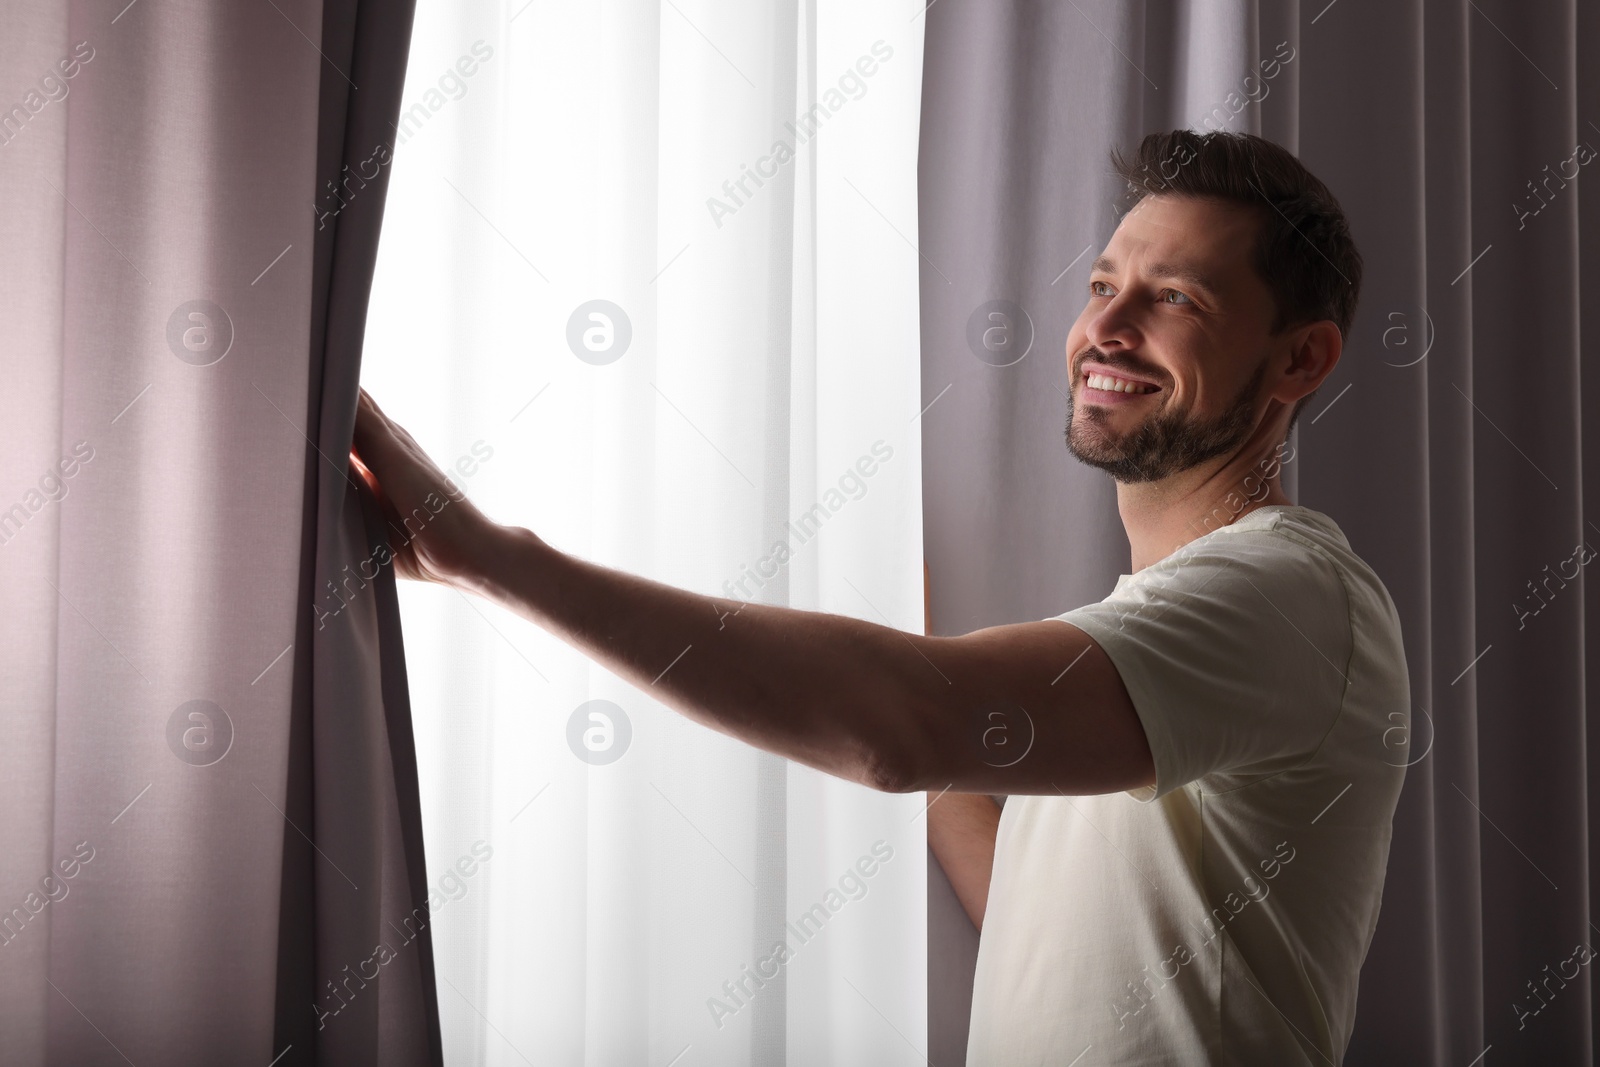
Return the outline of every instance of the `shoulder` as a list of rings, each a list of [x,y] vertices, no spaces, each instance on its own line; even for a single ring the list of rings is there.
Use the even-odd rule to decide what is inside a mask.
[[[1327,531],[1306,527],[1275,512],[1258,517],[1253,513],[1236,525],[1215,530],[1181,547],[1164,559],[1122,579],[1112,594],[1099,604],[1088,605],[1066,615],[1103,644],[1140,645],[1172,656],[1179,647],[1213,666],[1240,661],[1274,664],[1268,674],[1316,665],[1346,673],[1356,636],[1349,575]]]
[[[1177,600],[1197,597],[1203,602],[1239,601],[1242,608],[1278,607],[1286,614],[1312,611],[1319,615],[1342,615],[1348,624],[1349,585],[1346,565],[1339,552],[1343,540],[1336,527],[1326,528],[1277,510],[1250,514],[1234,525],[1215,530],[1185,544],[1160,561],[1131,576],[1118,590],[1136,600]]]

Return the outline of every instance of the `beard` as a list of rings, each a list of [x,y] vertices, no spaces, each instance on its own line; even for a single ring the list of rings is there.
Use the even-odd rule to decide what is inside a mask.
[[[1255,430],[1255,401],[1268,367],[1265,359],[1226,410],[1216,417],[1201,420],[1181,411],[1158,410],[1129,432],[1118,433],[1110,427],[1119,414],[1112,409],[1092,405],[1080,413],[1075,410],[1074,394],[1069,388],[1065,435],[1070,453],[1080,461],[1109,473],[1119,484],[1157,481],[1234,450],[1244,443]],[[1085,354],[1114,370],[1125,362],[1092,348]]]

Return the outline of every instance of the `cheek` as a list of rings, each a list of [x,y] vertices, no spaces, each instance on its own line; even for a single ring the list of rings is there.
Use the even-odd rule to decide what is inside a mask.
[[[1200,414],[1214,414],[1230,405],[1243,383],[1234,372],[1224,367],[1229,344],[1205,333],[1195,322],[1167,322],[1147,334],[1147,341],[1167,375],[1167,406]]]
[[[1087,346],[1085,323],[1086,316],[1080,315],[1070,328],[1066,340],[1066,351],[1068,355],[1074,355]]]
[[[1223,381],[1217,376],[1210,376],[1203,379],[1198,372],[1190,375],[1187,385],[1187,395],[1192,402],[1192,411],[1209,418],[1215,418],[1232,409],[1247,381],[1232,375]]]
[[[1064,356],[1066,368],[1069,374],[1073,372],[1078,356],[1088,345],[1086,335],[1079,322],[1071,328],[1065,342],[1064,349]]]
[[[1066,340],[1066,354],[1073,359],[1091,346],[1092,342],[1088,335],[1088,328],[1094,320],[1096,313],[1092,305],[1087,305],[1070,327]]]

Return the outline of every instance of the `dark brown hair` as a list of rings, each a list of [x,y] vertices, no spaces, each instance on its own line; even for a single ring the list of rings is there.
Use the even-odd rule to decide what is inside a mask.
[[[1199,132],[1180,129],[1145,135],[1131,159],[1112,148],[1111,161],[1117,175],[1127,183],[1125,211],[1149,195],[1217,198],[1254,207],[1261,222],[1252,259],[1257,272],[1272,294],[1278,312],[1270,332],[1325,319],[1333,321],[1347,343],[1359,295],[1363,262],[1339,203],[1327,187],[1282,146],[1256,135],[1226,131]],[[1316,391],[1299,400],[1290,420],[1290,428]]]

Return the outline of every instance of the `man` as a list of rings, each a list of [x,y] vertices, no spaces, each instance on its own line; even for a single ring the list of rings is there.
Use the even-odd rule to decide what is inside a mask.
[[[1176,131],[1146,136],[1133,160],[1112,157],[1135,200],[1091,270],[1084,309],[1067,337],[1069,450],[1114,477],[1133,564],[1107,599],[1053,618],[948,637],[915,636],[860,620],[698,595],[567,556],[526,530],[495,525],[458,494],[410,438],[362,394],[352,457],[396,525],[434,498],[452,500],[395,552],[399,574],[470,590],[520,612],[702,724],[824,771],[886,791],[930,790],[929,840],[981,934],[968,1056],[969,1065],[1084,1064],[1339,1064],[1352,1029],[1358,973],[1378,916],[1393,811],[1404,774],[1409,690],[1397,615],[1385,589],[1328,516],[1291,504],[1279,487],[1282,447],[1301,407],[1336,367],[1357,301],[1361,262],[1335,198],[1284,149],[1254,136]]]

